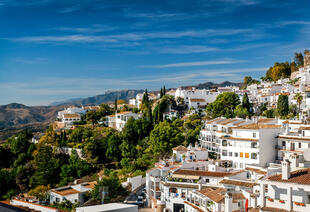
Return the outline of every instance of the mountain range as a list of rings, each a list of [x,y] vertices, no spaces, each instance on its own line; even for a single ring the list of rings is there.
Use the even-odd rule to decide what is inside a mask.
[[[55,120],[58,111],[62,110],[66,107],[71,106],[92,105],[96,105],[104,103],[112,102],[116,99],[122,99],[127,101],[131,98],[134,98],[138,93],[142,93],[144,90],[138,89],[140,90],[128,89],[129,90],[112,91],[108,91],[101,95],[97,95],[92,97],[71,99],[64,101],[59,102],[55,102],[47,106],[28,106],[21,104],[17,103],[13,103],[6,105],[0,106],[0,141],[6,139],[20,130],[24,129],[28,129],[35,132],[38,131],[43,131]],[[235,83],[227,81],[220,83],[216,83],[208,82],[200,84],[193,86],[201,89],[210,89],[218,87],[227,86],[241,86],[243,83]],[[188,85],[183,87],[189,87]]]

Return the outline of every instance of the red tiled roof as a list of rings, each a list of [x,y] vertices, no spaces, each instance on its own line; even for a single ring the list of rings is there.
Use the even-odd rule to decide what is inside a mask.
[[[276,138],[285,139],[297,140],[310,141],[310,138],[298,137],[294,136],[296,137],[284,136],[279,136]]]
[[[189,205],[199,212],[203,212],[205,211],[201,209],[197,206],[187,201],[184,201],[184,203]]]
[[[181,151],[185,152],[189,150],[185,147],[181,145],[172,149],[175,151]]]
[[[193,98],[191,98],[190,101],[193,102],[205,102],[205,99]]]
[[[267,179],[271,181],[275,181],[282,182],[299,184],[310,185],[310,168],[306,168],[304,169],[298,170],[291,172],[291,176],[290,177],[288,180],[283,180],[282,178],[282,174],[274,175],[267,178]]]
[[[219,182],[219,183],[223,184],[227,184],[232,185],[246,187],[252,187],[256,185],[259,185],[257,184],[252,182],[248,182],[235,180],[224,179]]]
[[[258,173],[259,174],[265,175],[267,172],[259,169],[247,167],[244,169],[246,170]]]
[[[64,116],[63,114],[64,118],[80,118],[80,115],[78,114],[64,114]]]
[[[255,139],[245,138],[234,137],[228,136],[223,136],[219,138],[224,139],[231,140],[246,141],[251,141],[255,142],[259,141],[259,139]]]
[[[233,175],[241,172],[220,172],[206,171],[196,170],[192,170],[178,169],[180,170],[176,170],[173,174],[186,175],[203,176],[219,177],[223,177]]]
[[[52,192],[56,193],[63,196],[71,195],[74,194],[79,193],[81,192],[70,187],[69,188],[62,190],[58,190],[52,189]]]
[[[225,196],[226,189],[224,188],[213,189],[211,188],[207,188],[197,191],[198,192],[202,194],[207,197],[213,201],[218,203],[222,201],[223,201],[223,200]]]

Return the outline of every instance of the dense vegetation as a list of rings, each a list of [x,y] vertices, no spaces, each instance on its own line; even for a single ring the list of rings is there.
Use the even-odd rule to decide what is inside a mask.
[[[109,185],[110,198],[117,198],[118,194],[127,194],[120,186],[120,182],[124,181],[127,177],[142,174],[161,158],[170,157],[173,147],[181,144],[185,145],[196,142],[201,128],[201,117],[197,114],[190,116],[186,121],[176,118],[172,120],[163,120],[163,114],[170,105],[176,104],[172,98],[166,95],[163,88],[162,98],[154,102],[150,100],[146,92],[141,109],[142,118],[136,120],[131,117],[121,132],[105,126],[103,122],[106,116],[114,113],[113,109],[103,103],[97,111],[91,111],[82,117],[82,121],[76,123],[75,128],[70,130],[54,131],[51,126],[40,139],[38,144],[30,143],[32,136],[27,130],[9,138],[6,143],[0,146],[0,199],[6,199],[17,194],[29,191],[40,199],[45,199],[48,188],[66,185],[78,178],[82,178],[87,176],[91,179],[95,179],[98,172],[103,172],[105,176],[98,185]],[[63,153],[62,148],[69,148],[82,149],[83,158],[82,160],[76,150],[69,156]],[[89,198],[98,199],[98,187],[89,196]],[[57,206],[64,209],[72,206],[66,204]]]

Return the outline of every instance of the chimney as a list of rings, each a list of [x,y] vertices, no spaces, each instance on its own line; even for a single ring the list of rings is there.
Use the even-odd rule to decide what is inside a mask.
[[[226,193],[225,196],[225,203],[224,208],[225,206],[224,211],[227,212],[231,212],[232,210],[232,202],[233,204],[232,199],[232,194],[230,193]]]
[[[288,180],[290,177],[290,170],[291,172],[290,167],[291,162],[288,160],[286,159],[282,161],[282,180]]]
[[[198,149],[198,142],[195,142],[195,149]]]
[[[200,183],[202,182],[198,183],[198,190],[200,191],[202,188],[202,183]]]
[[[289,126],[290,125],[286,124],[285,134],[288,135],[289,133]]]
[[[298,158],[300,157],[296,154],[293,154],[289,156],[289,159],[291,163],[291,171],[295,171],[299,165]]]

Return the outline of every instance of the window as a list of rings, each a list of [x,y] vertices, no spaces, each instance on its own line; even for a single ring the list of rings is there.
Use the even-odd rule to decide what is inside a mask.
[[[229,152],[229,156],[232,156],[232,152]]]
[[[225,140],[222,141],[222,146],[227,146],[227,141]]]
[[[227,151],[226,150],[222,150],[222,156],[227,156]]]
[[[234,156],[237,157],[238,157],[239,153],[238,155],[238,152],[235,152]]]
[[[206,183],[209,183],[210,181],[211,180],[207,178],[205,179]]]
[[[255,153],[251,153],[251,159],[257,159],[257,154]]]
[[[251,178],[251,176],[250,172],[247,172],[247,179]]]
[[[245,153],[245,158],[249,158],[249,153]]]
[[[302,148],[301,145],[301,143],[299,141],[298,148]]]
[[[241,162],[239,167],[242,169],[243,167],[243,162],[242,164]]]
[[[243,158],[243,152],[240,152],[240,157]]]
[[[256,138],[256,133],[253,133],[253,138]]]
[[[282,146],[285,147],[286,146],[286,142],[284,141],[282,141]]]
[[[251,148],[257,148],[257,143],[251,143]]]
[[[302,136],[305,136],[305,131],[302,131]]]

